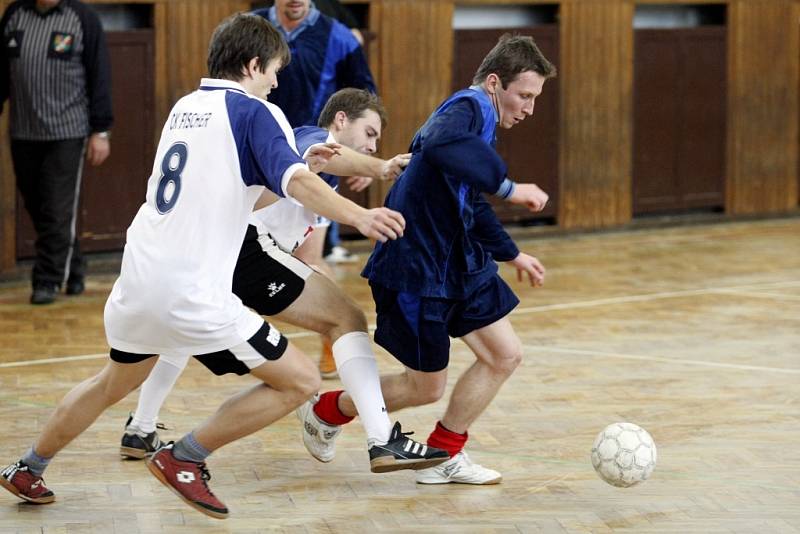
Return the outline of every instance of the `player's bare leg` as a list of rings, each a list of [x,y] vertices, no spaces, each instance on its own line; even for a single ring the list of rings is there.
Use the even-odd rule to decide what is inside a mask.
[[[65,396],[51,415],[35,443],[34,448],[39,456],[52,457],[93,423],[107,408],[120,401],[144,381],[157,361],[156,356],[137,363],[120,363],[110,360],[98,374],[78,384]]]
[[[494,398],[502,385],[511,375],[521,362],[521,343],[507,318],[502,318],[494,323],[468,334],[462,338],[475,354],[478,359],[458,380],[451,395],[447,409],[441,421],[444,426],[455,432],[464,433],[480,415]]]
[[[216,413],[177,443],[170,443],[158,450],[149,460],[147,465],[152,474],[163,484],[196,510],[215,518],[222,519],[228,517],[228,509],[223,502],[216,497],[206,483],[211,477],[204,459],[215,450],[235,440],[253,433],[265,427],[289,413],[300,405],[319,388],[320,378],[312,361],[290,343],[278,360],[270,360],[250,370],[250,374],[264,382],[247,389],[226,400]]]
[[[363,313],[349,297],[329,279],[315,272],[307,279],[303,292],[278,318],[295,325],[326,334],[334,341],[333,352],[339,374],[351,400],[352,412],[345,414],[340,409],[338,399],[345,395],[340,392],[329,392],[306,403],[297,412],[303,423],[303,437],[305,446],[315,458],[324,462],[332,461],[335,453],[335,439],[344,424],[358,414],[367,434],[371,468],[372,472],[383,472],[401,469],[416,469],[439,464],[447,458],[444,451],[413,442],[402,434],[399,424],[392,425],[384,405],[377,366],[367,332],[366,318]],[[398,451],[397,447],[410,450]]]
[[[458,380],[451,395],[446,412],[428,439],[429,444],[447,449],[452,456],[449,461],[436,467],[418,472],[416,482],[426,484],[458,483],[482,485],[499,483],[503,476],[498,472],[473,463],[463,449],[468,437],[467,430],[486,408],[504,383],[521,362],[521,344],[506,317],[492,324],[466,335],[463,339],[476,355],[477,360]]]
[[[21,460],[5,468],[0,477],[0,486],[26,501],[38,504],[45,504],[55,501],[55,496],[44,484],[42,477],[43,472],[51,458],[85,430],[109,407],[119,401],[144,381],[158,358],[152,357],[138,363],[124,364],[109,360],[101,372],[74,387],[61,401],[46,423],[43,430],[32,447]]]
[[[300,259],[321,273],[330,280],[334,280],[334,274],[331,268],[323,258],[323,253],[325,238],[328,228],[327,226],[316,227],[316,228],[300,246],[295,250],[293,255]],[[337,375],[337,370],[332,351],[332,344],[334,339],[326,333],[320,331],[321,335],[321,349],[319,363],[319,373],[324,378],[335,378]]]
[[[264,382],[239,393],[226,400],[216,413],[194,430],[197,441],[207,450],[212,451],[240,438],[256,432],[283,417],[298,407],[320,388],[320,379],[310,359],[290,343],[285,353],[277,360],[267,362],[251,370],[250,374]]]

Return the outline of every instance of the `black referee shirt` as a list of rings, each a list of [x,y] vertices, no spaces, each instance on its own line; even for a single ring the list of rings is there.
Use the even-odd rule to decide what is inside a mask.
[[[36,10],[35,0],[18,0],[9,5],[0,22],[0,34],[2,41],[0,52],[0,109],[7,98],[11,100],[10,134],[13,139],[42,141],[86,137],[89,133],[109,130],[113,121],[110,82],[110,64],[103,31],[98,16],[88,7],[78,0],[63,0],[54,8],[43,14]]]

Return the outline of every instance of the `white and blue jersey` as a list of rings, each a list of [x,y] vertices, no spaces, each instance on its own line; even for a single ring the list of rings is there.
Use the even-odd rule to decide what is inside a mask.
[[[114,285],[105,308],[105,320],[108,342],[114,349],[135,353],[208,353],[227,349],[249,339],[263,324],[263,319],[245,307],[231,291],[233,271],[253,207],[265,186],[279,196],[286,196],[287,183],[298,169],[307,167],[296,151],[292,131],[281,111],[274,105],[246,93],[242,86],[232,81],[203,79],[198,90],[180,99],[171,111],[162,132],[152,172],[148,182],[146,199],[128,229],[120,276]]]
[[[376,245],[362,273],[371,283],[392,290],[422,297],[454,299],[466,299],[497,273],[497,266],[493,260],[508,261],[516,257],[519,251],[498,220],[483,193],[496,194],[506,176],[507,167],[495,150],[496,113],[490,99],[480,87],[472,87],[453,94],[438,107],[416,134],[409,149],[412,155],[409,165],[390,190],[384,205],[401,213],[408,222],[403,238]]]
[[[250,222],[257,228],[259,235],[267,234],[286,252],[293,252],[317,226],[325,225],[320,220],[321,218],[303,206],[293,199],[280,199],[276,202],[254,212]],[[306,158],[309,150],[316,145],[336,142],[328,130],[319,127],[306,126],[293,129],[299,154]],[[337,190],[339,177],[325,173],[319,173],[319,176],[335,190]]]

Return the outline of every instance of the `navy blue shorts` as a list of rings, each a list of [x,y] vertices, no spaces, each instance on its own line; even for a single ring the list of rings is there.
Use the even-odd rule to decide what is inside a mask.
[[[407,367],[418,371],[435,372],[447,368],[449,361],[450,337],[457,338],[494,323],[512,311],[520,301],[510,288],[500,277],[495,275],[465,300],[456,300],[422,297],[392,290],[370,283],[376,307],[377,317],[377,327],[374,338],[376,343],[384,348]]]

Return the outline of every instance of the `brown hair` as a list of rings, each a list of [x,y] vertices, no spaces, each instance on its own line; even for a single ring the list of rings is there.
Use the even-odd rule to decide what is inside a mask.
[[[479,84],[484,82],[489,74],[495,73],[500,79],[505,88],[516,79],[519,74],[528,71],[532,71],[546,78],[556,77],[556,67],[546,59],[531,36],[512,35],[507,33],[500,37],[498,42],[482,61],[473,79],[473,84]]]
[[[207,65],[210,77],[237,81],[241,80],[250,61],[254,58],[258,58],[258,68],[263,73],[272,59],[280,59],[282,67],[290,62],[290,53],[287,44],[281,34],[264,18],[257,15],[238,13],[227,18],[214,30],[209,46]]]
[[[387,115],[384,107],[378,96],[366,90],[351,88],[346,88],[338,91],[330,96],[319,116],[318,123],[318,127],[327,128],[332,124],[335,118],[336,112],[343,111],[351,121],[361,118],[367,110],[371,110],[378,114],[380,118],[382,127],[385,127],[387,122]]]

